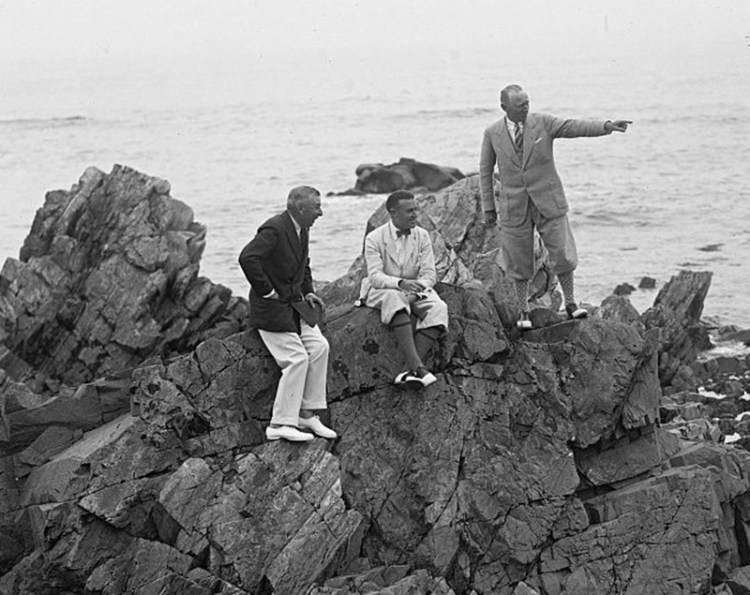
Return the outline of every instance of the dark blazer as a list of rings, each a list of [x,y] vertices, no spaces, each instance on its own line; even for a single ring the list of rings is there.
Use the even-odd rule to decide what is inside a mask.
[[[271,218],[261,225],[256,235],[243,249],[239,258],[240,265],[251,286],[249,295],[250,309],[250,327],[277,332],[300,332],[299,315],[291,304],[302,299],[308,293],[313,292],[313,286],[308,254],[308,242],[303,243],[297,234],[290,213],[286,211]],[[274,290],[278,293],[278,298],[263,298]]]
[[[553,141],[558,138],[592,137],[610,134],[605,129],[605,121],[564,119],[544,114],[530,113],[527,117],[523,135],[523,155],[519,156],[509,135],[505,117],[485,130],[480,159],[480,184],[484,211],[497,211],[500,224],[513,226],[523,223],[530,199],[545,218],[554,218],[565,214],[569,207],[553,158]],[[496,165],[501,189],[496,210],[493,189],[493,169]]]

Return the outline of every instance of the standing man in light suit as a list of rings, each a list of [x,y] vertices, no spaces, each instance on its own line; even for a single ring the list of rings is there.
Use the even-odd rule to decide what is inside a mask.
[[[257,329],[261,338],[282,371],[276,394],[270,426],[265,430],[268,440],[311,441],[315,435],[331,439],[336,438],[337,434],[321,422],[314,411],[326,409],[326,387],[329,346],[317,323],[324,304],[314,292],[309,260],[309,229],[322,214],[320,193],[310,186],[299,186],[289,192],[286,211],[273,217],[261,225],[256,235],[241,252],[239,260],[242,269],[251,286],[249,297],[250,307],[250,326]]]
[[[626,131],[630,121],[622,120],[608,121],[563,119],[545,114],[529,113],[529,97],[519,85],[509,85],[500,92],[500,103],[506,115],[484,131],[480,162],[480,181],[483,209],[487,225],[495,225],[499,217],[502,251],[508,275],[514,280],[520,314],[517,326],[522,329],[532,328],[528,315],[528,287],[534,273],[534,238],[533,231],[536,227],[548,251],[553,270],[557,275],[563,292],[566,312],[569,318],[585,318],[587,311],[577,306],[574,291],[574,271],[578,265],[577,249],[567,215],[569,208],[561,181],[555,167],[553,156],[553,141],[558,138],[593,137]],[[493,189],[493,175],[496,164],[500,185],[499,201],[496,207]]]
[[[380,310],[382,322],[391,327],[408,366],[407,370],[397,375],[394,383],[418,388],[428,386],[436,381],[436,377],[425,367],[423,361],[434,342],[448,328],[448,307],[433,289],[437,279],[433,249],[429,234],[425,229],[416,226],[418,210],[414,195],[406,191],[396,191],[387,198],[386,208],[392,220],[367,234],[365,241],[365,255],[368,277],[363,279],[359,302],[367,306]],[[412,331],[411,314],[417,315],[416,336]]]

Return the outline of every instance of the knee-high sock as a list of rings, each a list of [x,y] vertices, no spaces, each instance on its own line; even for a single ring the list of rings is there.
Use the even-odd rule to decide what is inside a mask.
[[[422,360],[417,352],[411,324],[411,317],[404,311],[400,311],[395,314],[390,323],[390,325],[395,335],[398,344],[405,358],[409,370],[416,371],[418,367],[422,365]]]
[[[574,283],[574,276],[573,271],[569,271],[569,272],[558,274],[558,278],[564,297],[564,301],[566,305],[575,302]]]
[[[529,280],[521,280],[515,279],[515,285],[517,301],[517,307],[523,312],[528,312],[528,294]]]
[[[441,335],[441,327],[434,326],[418,330],[414,338],[417,353],[423,362],[429,352],[434,342]]]

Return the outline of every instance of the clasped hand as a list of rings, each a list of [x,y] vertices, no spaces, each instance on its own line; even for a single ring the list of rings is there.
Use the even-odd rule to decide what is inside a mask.
[[[400,289],[401,289],[407,293],[412,293],[416,294],[425,290],[425,286],[417,280],[407,279],[402,279],[399,284]]]

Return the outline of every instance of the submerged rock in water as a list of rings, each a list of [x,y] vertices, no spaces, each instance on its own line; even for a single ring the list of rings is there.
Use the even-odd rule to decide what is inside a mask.
[[[396,163],[385,165],[381,163],[368,163],[358,165],[356,169],[357,178],[354,189],[337,194],[373,194],[388,193],[398,190],[409,190],[417,193],[437,191],[448,186],[465,177],[457,168],[441,166],[423,162],[409,158],[402,158]]]

